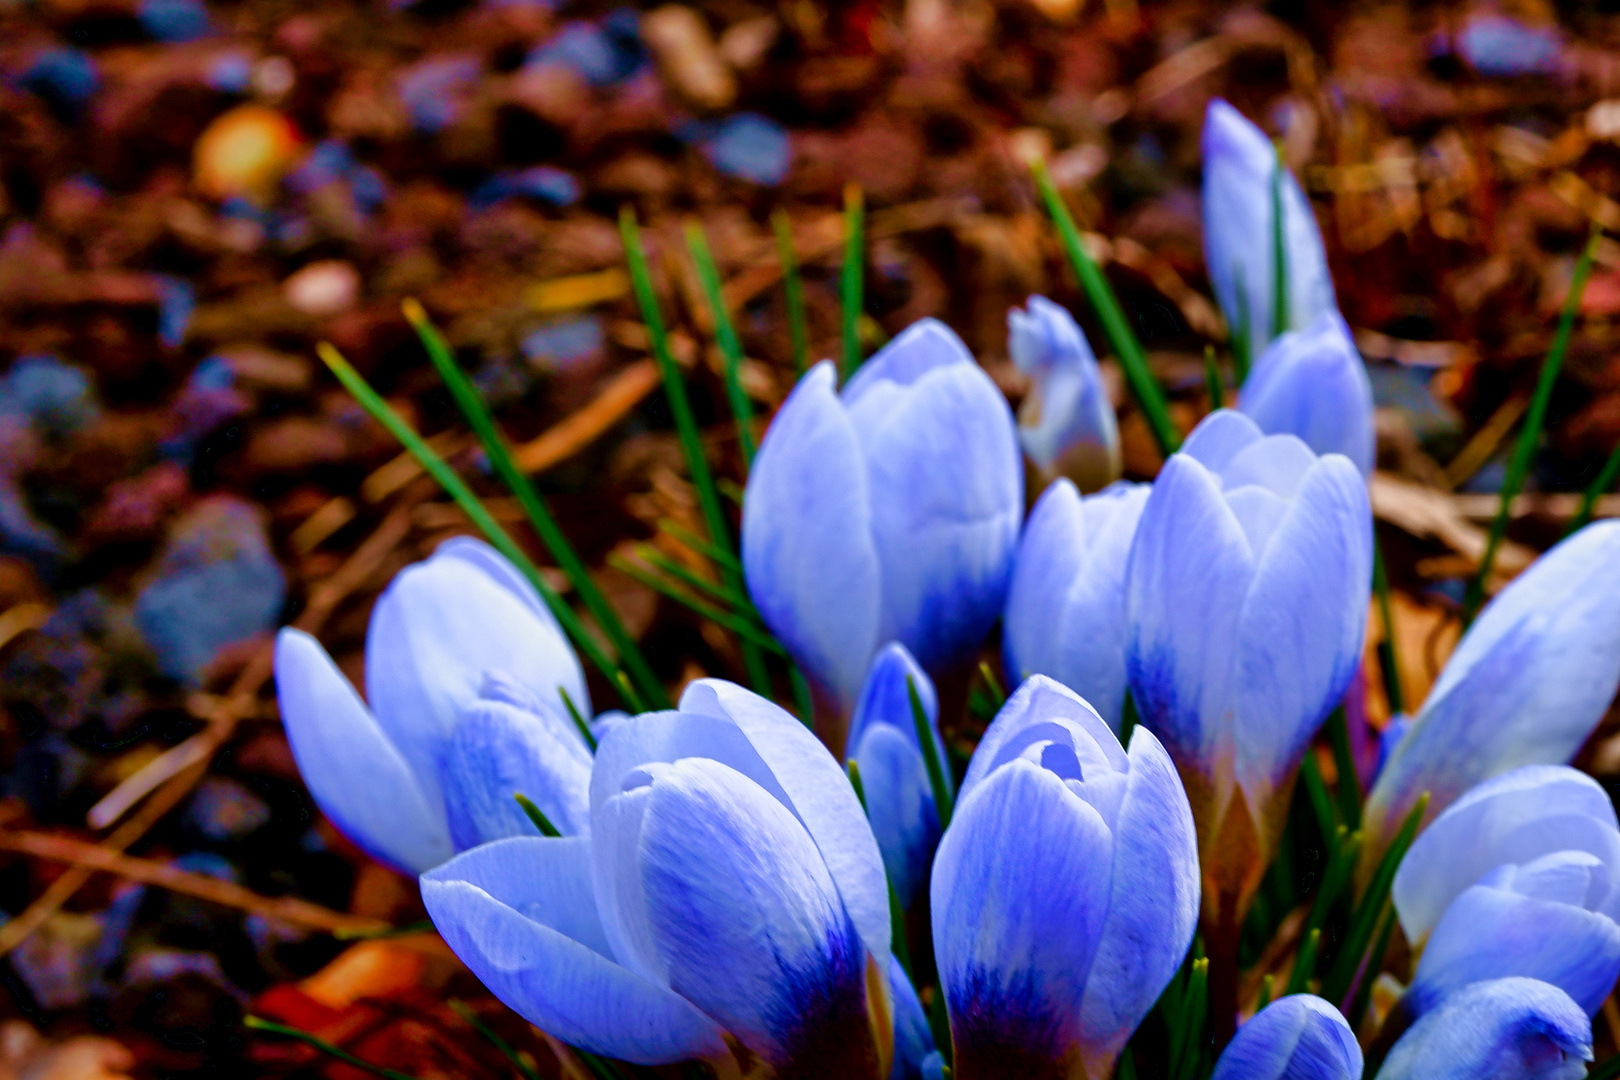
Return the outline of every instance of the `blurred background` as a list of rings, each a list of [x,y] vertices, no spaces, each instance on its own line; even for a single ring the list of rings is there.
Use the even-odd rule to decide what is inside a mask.
[[[702,529],[624,265],[616,214],[634,206],[714,462],[738,476],[711,323],[680,230],[702,222],[737,312],[747,391],[767,410],[795,378],[772,211],[782,212],[803,272],[811,359],[838,354],[843,190],[859,184],[867,206],[865,348],[930,314],[953,325],[1016,405],[1027,388],[1006,355],[1007,308],[1040,291],[1071,307],[1099,350],[1105,341],[1040,207],[1026,163],[1042,156],[1142,337],[1184,431],[1208,410],[1202,352],[1226,340],[1202,264],[1198,140],[1206,102],[1223,95],[1274,136],[1317,207],[1343,310],[1369,367],[1379,406],[1374,508],[1393,583],[1400,666],[1409,697],[1421,697],[1456,638],[1463,583],[1480,558],[1515,426],[1524,412],[1590,222],[1620,228],[1620,3],[1218,3],[1121,0],[724,0],[640,8],[590,0],[0,0],[0,912],[0,1078],[365,1075],[303,1046],[243,1030],[250,1009],[419,1078],[518,1076],[498,1042],[546,1078],[559,1073],[543,1040],[485,993],[422,923],[415,883],[368,861],[318,815],[299,781],[268,682],[270,633],[287,622],[315,632],[359,684],[367,612],[388,578],[470,524],[318,364],[313,345],[330,340],[481,489],[497,519],[516,525],[522,513],[491,479],[400,309],[414,296],[444,330],[617,608],[668,684],[741,671],[730,637],[613,566],[667,520]],[[1495,566],[1508,577],[1553,541],[1620,436],[1620,241],[1602,241],[1530,480]],[[1160,458],[1111,358],[1103,361],[1121,418],[1126,475],[1150,478]],[[1620,723],[1611,714],[1580,758],[1590,772],[1620,785]],[[1388,720],[1377,684],[1367,687],[1372,723]],[[617,701],[597,679],[597,709]]]

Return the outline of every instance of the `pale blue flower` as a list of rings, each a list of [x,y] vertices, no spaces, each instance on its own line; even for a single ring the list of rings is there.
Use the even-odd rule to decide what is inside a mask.
[[[1340,453],[1349,458],[1366,477],[1374,470],[1376,451],[1373,392],[1366,369],[1348,329],[1338,311],[1324,312],[1309,326],[1279,335],[1257,358],[1241,390],[1238,408],[1268,434],[1296,434],[1317,454]]]
[[[941,1059],[935,1045],[927,1014],[909,978],[897,959],[891,957],[889,965],[889,985],[893,1003],[894,1061],[888,1080],[926,1080],[930,1064]]]
[[[1591,1020],[1567,994],[1552,985],[1527,978],[1507,978],[1472,984],[1446,1000],[1442,1006],[1419,1019],[1392,1048],[1376,1080],[1578,1080],[1586,1074],[1585,1062],[1593,1060]]]
[[[1210,1080],[1362,1080],[1363,1055],[1352,1030],[1339,1011],[1322,998],[1307,994],[1290,994],[1272,1002],[1241,1027],[1218,1059]]]
[[[1141,516],[1127,567],[1127,670],[1131,692],[1143,723],[1160,736],[1189,784],[1207,874],[1235,897],[1240,915],[1278,840],[1292,777],[1313,735],[1346,691],[1360,661],[1371,577],[1371,517],[1365,483],[1349,459],[1333,454],[1318,457],[1294,435],[1265,436],[1247,416],[1221,409],[1205,419],[1160,472]]]
[[[951,774],[938,727],[938,702],[933,684],[902,645],[891,642],[877,655],[856,707],[847,740],[848,754],[859,766],[869,819],[882,854],[889,879],[903,905],[910,907],[926,887],[929,867],[941,832],[923,747],[918,738],[907,685],[908,676],[913,681],[930,726],[936,759],[948,786]]]
[[[1066,309],[1039,294],[1028,298],[1027,310],[1012,309],[1008,315],[1008,351],[1013,362],[1033,383],[1020,409],[1018,435],[1027,456],[1046,480],[1064,475],[1093,491],[1118,478],[1121,470],[1121,452],[1115,412],[1094,354],[1081,328]]]
[[[1487,605],[1459,643],[1406,733],[1390,754],[1369,795],[1364,822],[1368,839],[1364,861],[1380,854],[1424,790],[1432,795],[1426,817],[1431,820],[1473,785],[1524,764],[1564,764],[1574,755],[1607,711],[1620,684],[1620,520],[1590,524],[1543,555]]]
[[[961,1080],[1014,1076],[1107,1076],[1121,1049],[1178,969],[1193,935],[1199,906],[1197,847],[1191,811],[1174,766],[1157,739],[1143,727],[1134,730],[1128,755],[1096,712],[1072,691],[1041,675],[1023,682],[987,730],[970,763],[953,818],[937,852],[931,884],[934,949],[951,1024],[955,1076]]]
[[[1208,105],[1202,139],[1204,248],[1208,273],[1218,301],[1234,334],[1246,332],[1252,355],[1257,356],[1273,336],[1275,284],[1273,214],[1273,178],[1280,165],[1275,148],[1263,132],[1228,103],[1216,97]],[[1294,176],[1285,169],[1279,181],[1284,224],[1283,243],[1287,288],[1285,329],[1309,327],[1323,314],[1338,310],[1321,235],[1310,204]]]
[[[509,561],[480,541],[459,537],[441,545],[431,558],[398,574],[373,608],[366,644],[367,706],[313,637],[292,628],[282,630],[276,645],[275,676],[282,718],[299,769],[315,801],[341,831],[379,861],[416,873],[449,859],[457,847],[533,828],[503,806],[515,784],[559,825],[578,824],[589,765],[583,742],[563,710],[562,689],[582,711],[590,708],[582,670],[564,635],[532,586]],[[501,767],[485,777],[482,770],[498,758]],[[471,727],[457,730],[471,711]]]
[[[591,775],[589,836],[509,839],[478,847],[421,877],[423,900],[445,941],[498,998],[550,1035],[585,1050],[642,1065],[703,1058],[739,1068],[732,1053],[757,1055],[780,1077],[840,1076],[876,1080],[888,1075],[893,1040],[888,986],[890,922],[881,856],[843,769],[805,727],[776,705],[726,681],[704,679],[689,685],[677,711],[644,714],[617,722],[600,743]]]
[[[813,368],[790,394],[766,434],[748,481],[742,519],[742,558],[750,593],[766,623],[807,673],[845,708],[852,706],[874,655],[889,640],[901,641],[925,669],[937,672],[972,656],[1002,608],[1023,509],[1023,484],[1014,420],[1003,396],[951,330],[927,318],[909,328],[871,358],[839,393],[830,361]]]
[[[1059,479],[1042,494],[1025,525],[1020,541],[1003,621],[1003,659],[1009,678],[1015,681],[1042,673],[1077,691],[1117,732],[1121,723],[1126,687],[1125,646],[1126,637],[1125,570],[1132,541],[1151,486],[1120,482],[1083,499],[1071,481]]]

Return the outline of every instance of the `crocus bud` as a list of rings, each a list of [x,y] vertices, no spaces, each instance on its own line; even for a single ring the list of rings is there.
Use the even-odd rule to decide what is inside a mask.
[[[1593,1059],[1591,1021],[1568,995],[1554,986],[1528,978],[1507,978],[1472,984],[1417,1021],[1394,1046],[1378,1074],[1378,1080],[1578,1080],[1586,1074],[1585,1062]]]
[[[1218,1060],[1209,1080],[1362,1080],[1363,1056],[1352,1030],[1338,1010],[1322,998],[1307,994],[1292,994],[1273,1001],[1239,1029]]]
[[[1274,227],[1274,183],[1278,184],[1283,217],[1282,242],[1287,291],[1282,329],[1307,327],[1337,306],[1320,231],[1308,200],[1293,175],[1281,167],[1275,147],[1263,132],[1223,99],[1215,98],[1207,108],[1202,140],[1204,245],[1208,273],[1218,301],[1234,334],[1246,336],[1252,355],[1257,355],[1274,336],[1276,279]]]
[[[1392,896],[1408,941],[1421,956],[1412,985],[1401,1004],[1410,1015],[1420,1015],[1468,983],[1509,976],[1528,976],[1559,986],[1590,1014],[1595,1011],[1620,975],[1620,823],[1605,790],[1588,776],[1564,766],[1532,765],[1520,768],[1476,786],[1448,808],[1415,840],[1395,876]]]
[[[839,393],[831,362],[815,366],[792,391],[767,432],[749,477],[742,517],[742,559],[751,596],[767,625],[811,678],[844,708],[852,706],[878,648],[890,640],[902,642],[924,668],[936,672],[970,657],[1002,609],[1023,510],[1023,484],[1014,421],[1004,398],[952,331],[933,319],[914,324],[871,358]]]
[[[933,750],[942,775],[949,786],[951,773],[938,728],[938,704],[933,684],[902,645],[890,643],[877,655],[856,708],[848,738],[849,754],[859,767],[869,820],[881,851],[889,879],[903,905],[910,907],[926,887],[929,867],[941,833],[923,746],[918,739],[907,680],[912,680],[930,726]]]
[[[558,813],[557,823],[579,819],[563,811],[563,803],[581,798],[583,741],[562,716],[561,687],[582,710],[590,707],[579,662],[537,592],[506,559],[480,541],[460,537],[441,544],[430,559],[401,571],[375,604],[368,629],[366,675],[369,709],[312,636],[285,628],[276,642],[275,675],[283,723],[302,776],[316,802],[339,829],[376,859],[412,873],[440,864],[455,852],[443,769],[460,754],[512,756],[498,781],[530,785],[524,794]],[[462,771],[450,785],[458,805],[455,835],[463,844],[491,838],[499,819],[470,809],[479,775]],[[480,715],[454,752],[451,747],[463,717],[477,706]],[[544,790],[538,784],[548,776],[574,791]],[[517,693],[529,706],[526,711],[510,705]],[[484,687],[493,685],[492,699],[480,704]]]
[[[646,1066],[700,1058],[715,1063],[721,1075],[759,1075],[743,1063],[751,1056],[780,1077],[834,1076],[881,1080],[889,1074],[894,1037],[889,986],[889,912],[881,856],[843,769],[809,731],[779,707],[728,682],[704,679],[689,685],[677,710],[623,719],[603,736],[592,766],[589,836],[507,839],[473,849],[420,878],[424,903],[445,941],[497,997],[549,1035],[588,1051]]]
[[[1160,472],[1140,518],[1127,569],[1127,669],[1131,691],[1142,721],[1163,739],[1186,784],[1198,825],[1205,883],[1204,900],[1212,917],[1241,918],[1280,837],[1297,768],[1312,737],[1346,690],[1359,663],[1370,590],[1371,516],[1364,481],[1351,462],[1337,453],[1318,457],[1293,435],[1264,436],[1247,416],[1221,409],[1204,420]]]
[[[1485,607],[1459,643],[1416,717],[1383,766],[1367,800],[1362,875],[1367,875],[1421,794],[1429,791],[1428,821],[1481,781],[1528,763],[1557,764],[1569,761],[1608,710],[1620,682],[1620,520],[1590,524],[1547,552]]]
[[[1019,411],[1018,438],[1043,483],[1065,475],[1085,490],[1099,490],[1120,476],[1122,461],[1115,413],[1094,354],[1082,330],[1067,310],[1041,295],[1031,295],[1026,310],[1012,309],[1008,315],[1008,348],[1012,361],[1034,383]]]
[[[952,821],[937,852],[931,884],[934,947],[955,1051],[953,1075],[963,1080],[1017,1076],[1103,1076],[1178,968],[1197,922],[1199,886],[1196,843],[1191,811],[1173,764],[1151,731],[1137,727],[1128,754],[1096,712],[1072,691],[1041,675],[1023,682],[986,731],[970,763]]]
[[[1365,477],[1370,475],[1375,464],[1376,448],[1373,392],[1366,368],[1342,318],[1337,311],[1324,312],[1307,327],[1281,334],[1260,354],[1243,385],[1238,408],[1268,434],[1298,435],[1316,454],[1339,453],[1349,458]]]
[[[1082,695],[1117,733],[1121,722],[1126,688],[1125,653],[1126,630],[1125,575],[1127,556],[1151,486],[1119,482],[1094,495],[1083,497],[1066,478],[1051,485],[1036,503],[1021,536],[1003,621],[1003,659],[1010,679],[1019,680],[1035,674],[1048,675]]]
[[[888,1080],[927,1080],[928,1065],[941,1059],[935,1045],[927,1014],[909,978],[897,959],[891,956],[889,964],[889,986],[893,1003],[894,1029],[894,1060]]]

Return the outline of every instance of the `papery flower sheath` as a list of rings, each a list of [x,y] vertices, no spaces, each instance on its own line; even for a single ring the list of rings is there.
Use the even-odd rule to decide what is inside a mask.
[[[1173,764],[1151,731],[1135,729],[1128,754],[1096,712],[1072,691],[1041,675],[1025,681],[1002,708],[974,752],[952,820],[936,855],[931,885],[934,946],[954,1044],[954,1075],[962,1080],[1007,1077],[1107,1076],[1123,1046],[1175,973],[1190,943],[1198,912],[1197,849],[1191,813]]]
[[[940,833],[939,817],[910,702],[907,679],[912,679],[931,728],[935,756],[948,785],[951,772],[938,729],[938,706],[934,685],[902,646],[892,642],[878,653],[856,707],[848,738],[848,756],[856,761],[862,778],[868,816],[884,860],[889,879],[903,905],[910,907],[927,885],[928,871]]]
[[[1378,1073],[1377,1080],[1577,1080],[1586,1074],[1585,1062],[1592,1060],[1592,1033],[1590,1019],[1570,997],[1556,987],[1529,978],[1508,978],[1476,983],[1451,996],[1443,1005],[1418,1020],[1395,1044]]]
[[[1273,223],[1274,177],[1279,181],[1283,222],[1283,249],[1287,287],[1283,329],[1310,327],[1323,314],[1338,310],[1321,234],[1311,207],[1296,179],[1286,169],[1277,177],[1280,166],[1275,148],[1263,132],[1223,99],[1215,98],[1207,108],[1202,138],[1204,247],[1208,273],[1218,301],[1233,333],[1246,335],[1252,355],[1257,356],[1274,335],[1276,278]]]
[[[445,941],[499,999],[552,1036],[586,1050],[640,1065],[708,1059],[728,1074],[881,1079],[889,1074],[894,1038],[889,986],[889,913],[882,861],[855,794],[839,764],[802,724],[774,704],[722,680],[703,679],[689,685],[676,711],[644,714],[615,723],[600,742],[591,774],[589,836],[506,839],[474,849],[422,876],[423,901]]]
[[[1329,1002],[1310,994],[1292,994],[1273,1001],[1240,1028],[1219,1058],[1209,1080],[1362,1080],[1363,1056],[1355,1037],[1342,1015]]]
[[[1366,368],[1338,311],[1321,313],[1311,325],[1281,334],[1259,355],[1242,387],[1237,407],[1268,434],[1296,434],[1317,454],[1338,453],[1348,457],[1365,477],[1370,475],[1375,464],[1376,442],[1373,392]]]
[[[1607,712],[1620,681],[1620,520],[1590,524],[1544,554],[1485,607],[1459,643],[1422,706],[1382,768],[1367,800],[1362,871],[1366,875],[1423,791],[1429,792],[1428,821],[1479,782],[1526,764],[1566,764]]]
[[[1227,905],[1223,919],[1241,918],[1280,837],[1297,768],[1310,740],[1348,687],[1359,662],[1370,590],[1371,518],[1364,480],[1349,460],[1336,453],[1318,457],[1294,435],[1264,436],[1250,419],[1227,409],[1209,415],[1159,473],[1137,527],[1127,571],[1127,673],[1141,721],[1162,738],[1185,783],[1199,828],[1206,909]]]
[[[1003,659],[1010,679],[1016,681],[1035,674],[1047,675],[1076,691],[1118,732],[1126,689],[1125,646],[1126,639],[1125,576],[1127,557],[1151,486],[1121,482],[1084,498],[1068,480],[1058,480],[1044,492],[1031,513],[1021,536],[1003,621]]]
[[[810,677],[845,709],[852,706],[878,648],[890,640],[901,641],[925,669],[936,672],[969,658],[1002,609],[1023,510],[1023,480],[1013,416],[1003,396],[953,332],[933,319],[913,325],[868,360],[840,392],[830,362],[818,365],[802,378],[773,420],[749,475],[742,517],[742,556],[749,592],[766,623]]]
[[[1020,443],[1043,483],[1064,475],[1086,490],[1097,490],[1120,477],[1121,453],[1115,412],[1094,354],[1081,328],[1066,309],[1039,294],[1030,296],[1025,310],[1013,309],[1008,314],[1008,352],[1014,363],[1033,383],[1018,413]]]
[[[1528,976],[1559,986],[1591,1015],[1620,978],[1620,822],[1605,790],[1590,777],[1564,766],[1525,766],[1476,786],[1441,814],[1415,841],[1396,874],[1392,895],[1406,935],[1420,961],[1402,1005],[1410,1016],[1421,1015],[1469,983],[1510,976]]]
[[[366,645],[367,707],[315,639],[295,629],[282,630],[276,644],[275,677],[283,722],[299,769],[317,804],[347,836],[378,860],[412,873],[428,869],[470,844],[533,830],[511,799],[511,789],[527,794],[560,827],[581,825],[590,756],[564,710],[560,687],[582,711],[590,708],[582,670],[564,635],[534,589],[507,560],[481,541],[458,537],[440,545],[432,557],[397,574],[372,611]],[[478,775],[483,762],[501,761],[498,775]]]

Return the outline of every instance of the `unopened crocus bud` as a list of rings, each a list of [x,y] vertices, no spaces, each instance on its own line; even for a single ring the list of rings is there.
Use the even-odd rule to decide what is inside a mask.
[[[912,325],[870,359],[840,392],[831,362],[817,365],[801,380],[770,424],[750,473],[742,516],[742,560],[750,594],[765,622],[818,687],[845,709],[852,706],[878,648],[890,641],[901,641],[926,671],[938,672],[971,657],[1002,610],[1023,511],[1023,481],[1013,416],[1004,398],[953,332],[933,319]]]
[[[848,754],[859,767],[868,815],[890,880],[903,906],[910,907],[926,887],[929,867],[941,832],[923,747],[917,733],[907,680],[914,687],[930,728],[932,751],[948,786],[951,774],[938,728],[938,702],[933,684],[901,644],[889,643],[875,659],[854,713],[848,738]]]
[[[1082,497],[1071,482],[1062,478],[1045,491],[1035,505],[1021,536],[1003,621],[1003,659],[1010,678],[1016,681],[1035,674],[1048,675],[1085,697],[1117,733],[1121,724],[1126,687],[1125,650],[1126,634],[1125,589],[1126,562],[1139,519],[1151,489],[1148,484],[1116,483],[1096,494]]]
[[[1366,477],[1375,466],[1376,446],[1373,391],[1364,365],[1341,315],[1334,311],[1321,314],[1310,326],[1281,334],[1259,355],[1241,389],[1238,408],[1268,434],[1296,434],[1317,454],[1338,453],[1348,457]]]
[[[367,638],[366,705],[312,636],[285,628],[276,642],[275,677],[283,722],[302,776],[316,802],[337,827],[372,856],[403,871],[419,872],[447,860],[459,848],[528,826],[495,804],[510,797],[502,785],[523,786],[559,827],[576,821],[586,775],[583,740],[564,717],[564,691],[581,710],[590,708],[582,670],[562,631],[531,585],[507,560],[481,541],[458,537],[441,545],[430,559],[400,572],[373,608]],[[500,771],[485,775],[475,763],[501,759]],[[456,738],[470,711],[473,726]]]
[[[1098,714],[1072,691],[1040,675],[1025,681],[997,714],[973,755],[952,820],[937,853],[931,884],[934,947],[954,1045],[953,1075],[963,1080],[1024,1076],[1108,1076],[1121,1049],[1173,976],[1186,952],[1197,920],[1199,890],[1196,841],[1187,798],[1171,760],[1152,733],[1138,726],[1127,753]]]
[[[707,1059],[723,1074],[885,1080],[895,1042],[890,997],[889,911],[882,860],[845,771],[808,730],[779,707],[728,682],[704,679],[689,685],[676,710],[622,719],[601,739],[591,775],[589,836],[511,838],[476,848],[421,877],[423,901],[445,941],[498,998],[553,1037],[594,1053],[646,1066]]]
[[[1204,420],[1158,475],[1137,527],[1127,571],[1127,667],[1130,689],[1143,723],[1163,739],[1186,784],[1198,825],[1208,913],[1229,921],[1241,917],[1280,838],[1298,765],[1312,737],[1346,691],[1360,660],[1371,576],[1371,516],[1364,480],[1349,460],[1336,453],[1318,457],[1294,435],[1265,436],[1247,416],[1221,409]]]
[[[1216,97],[1208,105],[1202,139],[1204,247],[1209,278],[1232,332],[1247,339],[1251,355],[1257,356],[1276,333],[1276,277],[1274,222],[1274,191],[1283,213],[1282,248],[1287,291],[1281,324],[1283,330],[1310,327],[1323,314],[1338,310],[1320,231],[1308,200],[1293,174],[1282,168],[1274,145],[1261,130],[1225,101]]]
[[[1443,812],[1415,841],[1396,874],[1392,896],[1408,941],[1420,958],[1412,984],[1401,1004],[1410,1016],[1421,1015],[1469,983],[1509,976],[1528,976],[1559,986],[1591,1015],[1620,975],[1620,825],[1606,791],[1590,777],[1564,766],[1533,765],[1520,768],[1476,786]]]
[[[1041,295],[1031,295],[1026,310],[1012,309],[1008,315],[1008,350],[1014,363],[1033,383],[1019,411],[1019,438],[1025,453],[1044,484],[1060,476],[1068,477],[1084,490],[1096,491],[1120,477],[1121,453],[1115,413],[1094,354],[1082,330],[1067,310]]]
[[[1529,978],[1506,978],[1473,984],[1449,998],[1443,1005],[1418,1020],[1393,1047],[1378,1074],[1378,1080],[1578,1080],[1586,1074],[1585,1062],[1593,1060],[1591,1022],[1577,1004],[1559,988]]]
[[[1221,1055],[1209,1080],[1362,1080],[1363,1055],[1355,1037],[1342,1015],[1329,1002],[1310,994],[1292,994],[1273,1001],[1241,1027]]]
[[[1382,768],[1367,801],[1362,873],[1368,873],[1423,792],[1431,793],[1426,819],[1432,820],[1467,790],[1484,780],[1526,764],[1566,764],[1605,715],[1620,682],[1620,520],[1590,524],[1543,555],[1487,605],[1462,638],[1420,710]]]

